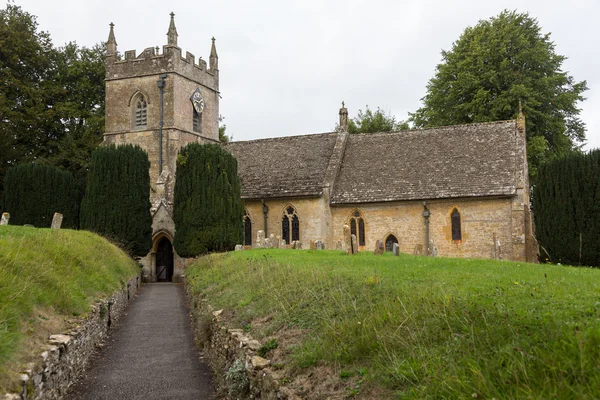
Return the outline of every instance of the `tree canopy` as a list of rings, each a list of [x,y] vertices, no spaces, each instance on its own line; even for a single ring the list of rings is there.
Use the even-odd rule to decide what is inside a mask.
[[[70,43],[61,48],[55,48],[47,32],[39,31],[35,17],[14,4],[7,4],[5,9],[0,9],[0,89],[0,197],[3,189],[3,178],[8,168],[22,162],[41,162],[58,166],[79,175],[84,175],[93,150],[101,141],[104,127],[104,86],[105,68],[103,58],[104,45],[97,45],[90,49]]]
[[[526,120],[530,174],[535,177],[538,166],[546,159],[567,153],[576,148],[585,140],[585,125],[579,118],[578,102],[584,100],[582,93],[588,88],[585,81],[578,82],[561,69],[565,57],[555,53],[555,47],[548,34],[543,34],[537,20],[528,14],[505,10],[495,17],[481,21],[473,27],[468,27],[453,45],[450,51],[442,51],[442,62],[437,67],[435,76],[428,82],[426,95],[422,98],[423,106],[410,116],[416,127],[424,127],[514,119],[521,101]]]
[[[352,134],[357,133],[366,133],[385,132],[403,130],[408,130],[409,126],[407,122],[403,121],[397,121],[394,116],[378,107],[376,111],[371,110],[367,104],[365,110],[359,109],[356,116],[348,120],[348,132]],[[334,131],[339,131],[340,127],[337,123]]]

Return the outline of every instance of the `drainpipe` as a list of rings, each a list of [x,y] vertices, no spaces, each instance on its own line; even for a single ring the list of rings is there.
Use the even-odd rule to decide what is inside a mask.
[[[430,212],[427,206],[427,202],[423,202],[424,210],[422,213],[423,218],[424,216],[425,228],[425,238],[426,244],[425,248],[426,252],[426,256],[429,256],[430,252],[429,245],[430,240],[429,237],[430,234],[429,229],[429,222]]]
[[[163,123],[164,125],[163,117],[163,99],[164,89],[166,84],[165,80],[168,74],[164,73],[159,76],[159,80],[157,81],[157,85],[159,89],[160,99],[160,110],[159,133],[159,177],[162,172],[163,168]]]
[[[262,207],[264,222],[264,228],[265,238],[268,237],[267,228],[267,221],[269,208],[266,203],[262,200],[263,207]]]

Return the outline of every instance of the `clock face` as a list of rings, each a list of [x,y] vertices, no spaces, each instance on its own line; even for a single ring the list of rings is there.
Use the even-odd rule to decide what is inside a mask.
[[[195,110],[198,114],[202,113],[203,110],[205,105],[199,88],[197,88],[194,92],[190,98],[190,100],[192,103]]]

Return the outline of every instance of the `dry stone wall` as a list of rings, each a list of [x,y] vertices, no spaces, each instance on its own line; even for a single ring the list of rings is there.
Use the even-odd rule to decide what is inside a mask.
[[[35,362],[28,364],[20,373],[20,392],[3,395],[3,400],[51,400],[64,398],[68,390],[81,375],[88,363],[91,357],[106,337],[112,324],[122,316],[130,300],[135,294],[141,283],[141,275],[128,280],[125,286],[118,290],[109,298],[96,303],[89,314],[74,328],[67,332],[50,336],[47,347],[40,352],[40,356]]]

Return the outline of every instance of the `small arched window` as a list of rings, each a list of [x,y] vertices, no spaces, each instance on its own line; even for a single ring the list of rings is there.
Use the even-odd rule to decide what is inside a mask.
[[[253,245],[252,244],[252,223],[249,215],[247,211],[248,210],[244,210],[243,225],[244,223],[244,245],[249,246]]]
[[[294,241],[300,240],[299,229],[299,219],[295,209],[293,206],[288,206],[284,211],[282,219],[282,239],[285,240],[286,244],[290,244],[293,240]]]
[[[385,251],[388,252],[392,252],[393,250],[393,244],[398,244],[398,240],[393,234],[389,234],[385,241]]]
[[[143,95],[139,94],[135,102],[135,110],[134,119],[135,119],[134,123],[135,127],[147,127],[147,104],[146,100]]]
[[[451,220],[452,240],[455,241],[461,241],[462,239],[461,224],[461,217],[459,211],[455,208],[454,208],[451,214]]]
[[[201,133],[202,132],[201,127],[202,119],[202,115],[201,111],[199,114],[193,107],[193,130],[194,132]]]
[[[350,218],[349,225],[350,225],[351,233],[355,235],[357,239],[359,246],[365,246],[366,241],[365,236],[365,227],[364,220],[361,213],[357,210],[353,212]]]

